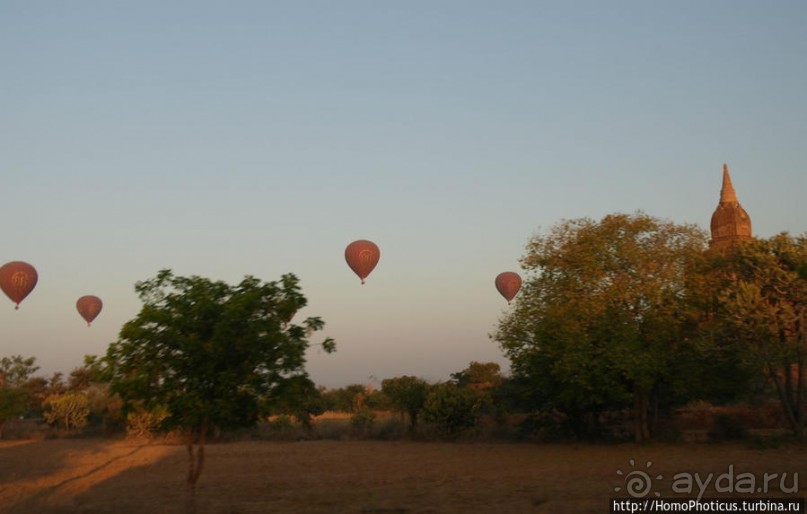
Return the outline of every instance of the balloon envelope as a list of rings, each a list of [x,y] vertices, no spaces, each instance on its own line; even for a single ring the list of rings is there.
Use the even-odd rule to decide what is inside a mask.
[[[512,299],[517,295],[522,283],[521,277],[516,272],[503,272],[496,277],[495,282],[496,287],[500,294],[510,303]]]
[[[346,247],[345,254],[345,258],[350,268],[359,276],[363,285],[364,280],[372,271],[376,266],[380,258],[380,251],[377,245],[370,241],[366,240],[358,240],[351,243]]]
[[[91,322],[96,318],[102,309],[103,305],[101,299],[96,296],[90,295],[83,296],[77,300],[76,307],[81,316],[87,321],[88,326],[90,326]]]
[[[0,267],[0,289],[16,304],[16,308],[19,308],[19,304],[34,288],[38,279],[38,275],[34,267],[27,263],[20,261],[12,261]]]

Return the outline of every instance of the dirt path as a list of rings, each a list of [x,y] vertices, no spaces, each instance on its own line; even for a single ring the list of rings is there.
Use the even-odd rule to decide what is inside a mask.
[[[800,446],[760,451],[740,445],[562,445],[312,441],[292,443],[266,442],[243,442],[209,445],[205,469],[198,485],[197,514],[288,512],[315,513],[600,513],[608,511],[608,498],[620,495],[614,488],[626,486],[625,475],[637,469],[653,473],[653,490],[669,495],[672,476],[679,472],[724,473],[732,466],[735,473],[789,473],[788,487],[795,472],[807,483],[807,447]],[[77,439],[0,444],[0,513],[186,513],[186,495],[183,482],[187,464],[184,447],[108,440]]]

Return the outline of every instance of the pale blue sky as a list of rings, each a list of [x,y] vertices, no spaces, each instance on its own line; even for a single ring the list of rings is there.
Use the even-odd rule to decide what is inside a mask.
[[[9,301],[0,311],[0,355],[35,355],[45,372],[72,370],[87,353],[100,354],[140,307],[132,285],[164,268],[235,282],[248,273],[270,281],[290,271],[299,275],[310,305],[301,315],[321,315],[339,350],[333,356],[311,351],[308,368],[314,380],[329,387],[407,374],[442,381],[474,360],[508,363],[488,336],[507,307],[492,285],[499,271],[516,270],[529,236],[564,219],[640,210],[657,217],[706,227],[718,201],[723,162],[728,162],[739,199],[752,218],[756,236],[807,232],[807,144],[807,3],[800,1],[397,1],[73,1],[1,0],[0,5],[0,175],[2,182],[0,261],[26,260],[39,269],[41,283],[16,312]],[[371,239],[381,247],[382,260],[363,288],[343,260],[344,246],[356,239]],[[89,330],[75,311],[75,300],[86,293],[103,297],[106,308]]]

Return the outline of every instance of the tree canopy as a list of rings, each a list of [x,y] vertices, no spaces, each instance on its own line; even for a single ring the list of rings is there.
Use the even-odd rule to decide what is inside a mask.
[[[795,237],[783,233],[766,240],[757,239],[737,245],[725,256],[716,256],[718,272],[723,279],[723,287],[717,292],[718,308],[716,322],[721,341],[715,341],[742,358],[745,364],[761,371],[772,385],[782,405],[785,417],[795,436],[803,438],[805,427],[804,405],[807,382],[807,284],[801,273],[807,262],[807,236]]]
[[[118,340],[110,345],[100,364],[111,390],[123,399],[125,408],[165,409],[163,427],[167,429],[180,428],[187,434],[191,464],[188,480],[192,490],[201,471],[205,435],[213,428],[227,429],[253,425],[258,419],[262,402],[283,382],[305,375],[305,354],[311,334],[323,328],[324,323],[319,317],[309,317],[297,324],[291,323],[292,317],[307,304],[296,277],[291,274],[283,275],[280,281],[265,282],[247,275],[237,286],[196,276],[184,277],[175,275],[169,270],[162,270],[154,278],[137,283],[135,288],[143,304],[139,314],[122,327]],[[334,341],[327,337],[321,344],[326,352],[335,351]],[[194,442],[199,444],[199,455],[194,466],[192,451]]]
[[[585,218],[561,222],[544,235],[537,235],[529,243],[521,266],[530,273],[512,311],[502,319],[494,336],[510,359],[514,375],[529,378],[540,398],[535,403],[566,413],[583,431],[588,419],[603,409],[633,405],[636,437],[640,441],[651,436],[648,415],[660,386],[669,375],[676,349],[686,337],[686,330],[690,326],[686,301],[686,274],[690,260],[705,250],[706,234],[695,226],[674,224],[639,213],[632,215],[614,214],[597,221]]]
[[[4,357],[0,359],[0,439],[2,439],[3,427],[7,421],[22,415],[28,410],[31,393],[25,386],[31,375],[40,368],[35,364],[35,357],[23,358],[20,354],[10,357]]]

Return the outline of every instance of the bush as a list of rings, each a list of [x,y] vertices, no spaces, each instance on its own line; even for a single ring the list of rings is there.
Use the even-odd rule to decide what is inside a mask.
[[[262,435],[274,440],[290,441],[303,439],[305,435],[309,432],[302,424],[296,423],[291,415],[282,414],[273,417],[264,425],[265,429],[261,431]]]
[[[435,425],[440,435],[444,437],[456,437],[464,430],[475,425],[478,415],[476,407],[478,396],[474,390],[460,387],[452,383],[445,383],[434,386],[427,396],[424,404],[423,413],[426,421]]]
[[[128,436],[133,437],[152,437],[159,431],[164,420],[168,417],[168,413],[167,409],[159,407],[151,410],[143,408],[138,408],[134,411],[127,414],[126,419],[126,431]]]
[[[365,408],[361,408],[352,415],[350,419],[351,435],[357,438],[367,438],[371,435],[373,426],[377,415],[372,410]]]
[[[92,425],[100,425],[109,432],[124,429],[126,424],[125,419],[122,413],[122,400],[116,395],[110,395],[107,385],[93,383],[84,390],[88,399],[90,411],[89,422]]]
[[[380,423],[377,423],[374,431],[374,438],[375,438],[387,441],[400,440],[405,438],[412,433],[411,432],[408,425],[399,418],[389,418]]]
[[[52,425],[58,425],[68,431],[86,427],[90,412],[89,401],[86,395],[80,392],[68,392],[63,394],[53,394],[47,397],[42,405],[45,409],[43,414],[47,422]]]

